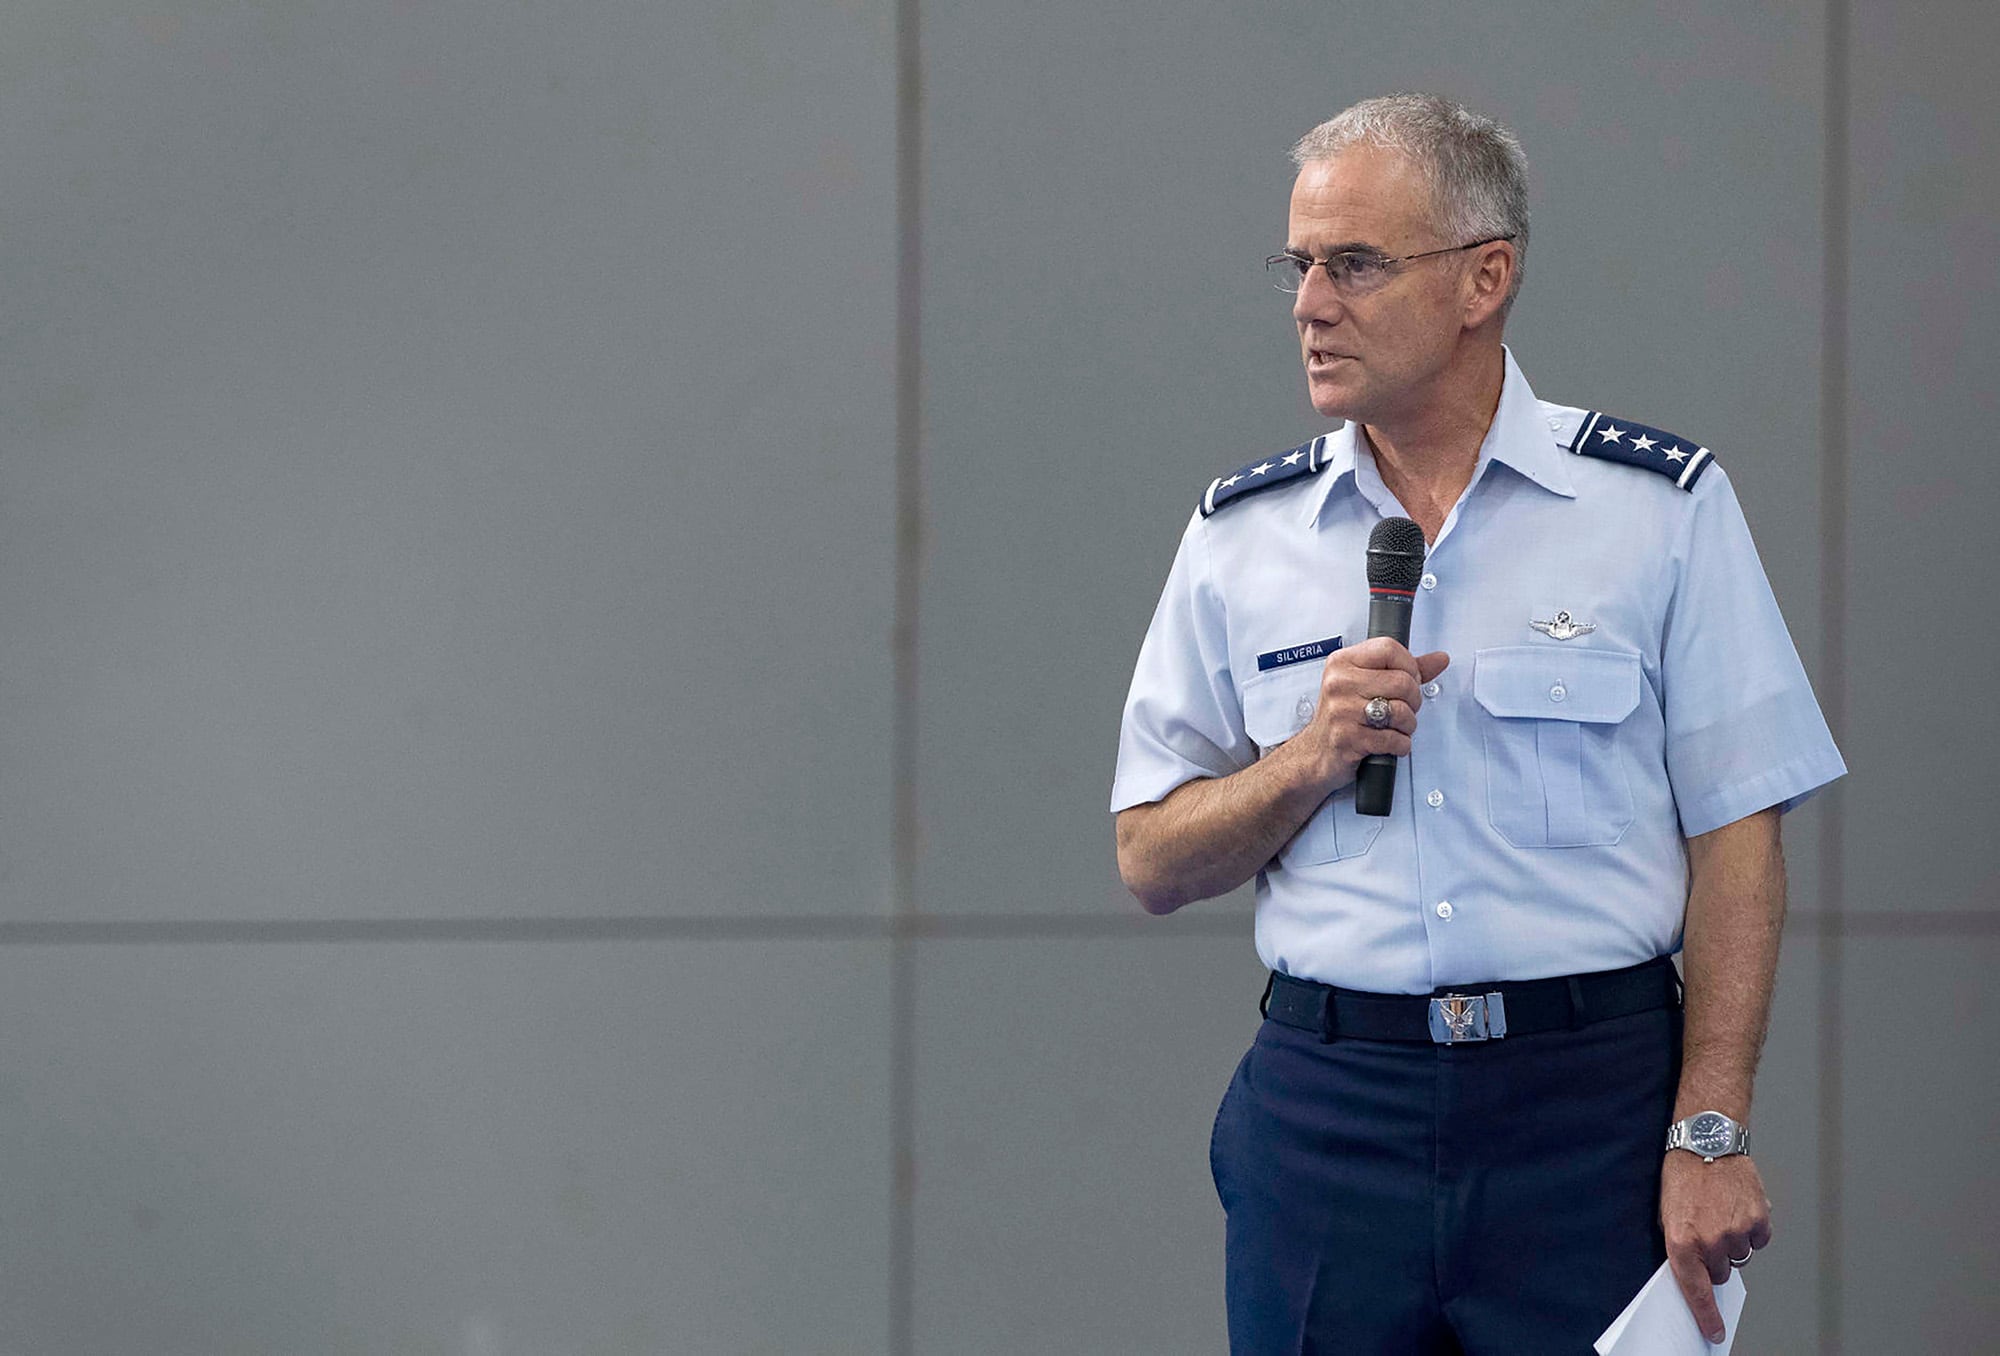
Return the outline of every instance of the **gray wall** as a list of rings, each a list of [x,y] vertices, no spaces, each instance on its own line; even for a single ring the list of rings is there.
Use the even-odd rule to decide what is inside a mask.
[[[1282,307],[1255,267],[1282,229],[1288,138],[1354,98],[1398,87],[1443,88],[1515,125],[1534,160],[1535,255],[1510,340],[1541,393],[1689,431],[1727,463],[1854,776],[1787,823],[1795,908],[1756,1118],[1780,1239],[1755,1270],[1740,1352],[1952,1350],[1998,1322],[1985,1142],[2000,1120],[1981,1004],[2000,953],[2000,863],[1983,776],[2000,750],[1982,593],[2000,307],[1992,8],[1863,0],[1584,6],[991,6],[957,0],[689,5],[13,0],[0,67],[0,1146],[0,1352],[1190,1352],[1222,1349],[1221,1228],[1203,1145],[1261,985],[1243,897],[1149,919],[1117,885],[1105,808],[1120,698],[1181,522],[1212,473],[1312,432]],[[1907,541],[1941,558],[1912,581]]]

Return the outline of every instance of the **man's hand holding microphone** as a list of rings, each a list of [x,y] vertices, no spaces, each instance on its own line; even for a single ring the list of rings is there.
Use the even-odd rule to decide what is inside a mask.
[[[1403,643],[1391,637],[1380,636],[1334,651],[1323,665],[1317,707],[1310,721],[1286,746],[1299,745],[1292,756],[1313,758],[1314,778],[1329,795],[1356,780],[1364,759],[1374,754],[1391,760],[1408,757],[1423,701],[1422,686],[1434,681],[1449,665],[1449,655],[1441,651],[1414,657]],[[1386,706],[1387,723],[1376,729],[1368,720],[1367,705],[1379,697]]]

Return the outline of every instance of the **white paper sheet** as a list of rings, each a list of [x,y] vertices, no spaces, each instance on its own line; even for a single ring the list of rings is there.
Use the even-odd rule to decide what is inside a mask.
[[[1733,1345],[1746,1292],[1740,1270],[1733,1270],[1727,1283],[1715,1288],[1715,1298],[1726,1329],[1724,1343],[1711,1346],[1704,1337],[1668,1265],[1663,1263],[1620,1315],[1594,1343],[1598,1356],[1727,1356]]]

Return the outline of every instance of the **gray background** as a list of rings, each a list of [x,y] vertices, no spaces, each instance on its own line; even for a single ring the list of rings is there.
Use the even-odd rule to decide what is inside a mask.
[[[1689,432],[1727,464],[1853,776],[1788,822],[1794,910],[1756,1120],[1780,1241],[1757,1265],[1739,1353],[1958,1349],[2000,1322],[1989,1144],[1999,1121],[1984,1002],[2000,953],[2000,853],[1986,780],[2000,745],[1984,532],[2000,501],[1996,461],[1998,12],[1975,3],[1313,4],[1098,6],[873,0],[491,5],[470,0],[9,0],[0,59],[0,1248],[0,1353],[1205,1352],[1222,1349],[1221,1224],[1203,1149],[1215,1103],[1258,1018],[1246,899],[1145,918],[1116,881],[1106,803],[1123,689],[1182,522],[1210,475],[1322,428],[1304,400],[1284,308],[1256,267],[1282,233],[1289,139],[1359,96],[1435,87],[1514,125],[1534,162],[1535,252],[1509,338],[1540,393]]]

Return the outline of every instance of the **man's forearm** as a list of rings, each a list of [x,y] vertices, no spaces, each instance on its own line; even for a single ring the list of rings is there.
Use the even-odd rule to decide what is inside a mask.
[[[1117,815],[1118,868],[1127,886],[1150,913],[1165,914],[1195,900],[1213,897],[1237,887],[1269,862],[1330,793],[1310,761],[1305,743],[1294,739],[1251,766],[1229,776],[1187,782],[1159,802],[1128,808]]]
[[[1773,807],[1689,841],[1691,879],[1684,938],[1686,1001],[1683,1067],[1674,1114],[1675,1120],[1701,1110],[1716,1110],[1747,1124],[1756,1067],[1766,1032],[1786,904],[1778,809]]]

